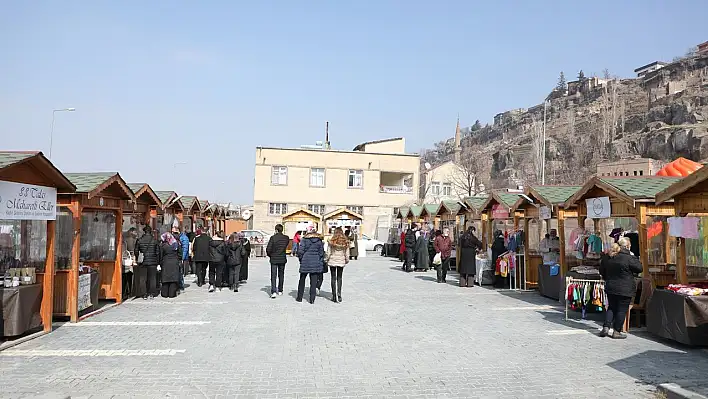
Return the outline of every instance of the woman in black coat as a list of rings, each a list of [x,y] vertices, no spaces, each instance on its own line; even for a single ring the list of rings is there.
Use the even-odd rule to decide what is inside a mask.
[[[248,278],[248,267],[249,259],[251,252],[251,247],[249,239],[245,237],[244,233],[238,233],[239,238],[242,242],[245,253],[242,262],[239,277],[239,283],[245,283]]]
[[[134,294],[137,296],[142,294],[143,299],[152,298],[156,296],[159,289],[157,286],[157,269],[160,259],[160,243],[153,235],[153,229],[149,226],[145,226],[143,229],[144,234],[137,241],[135,247],[135,257],[138,262],[137,277],[134,277],[135,285]]]
[[[232,233],[229,237],[226,247],[227,249],[226,264],[228,271],[228,281],[230,288],[233,292],[238,292],[240,272],[245,254],[245,249],[237,233]]]
[[[482,243],[474,234],[475,228],[471,225],[461,237],[460,240],[461,253],[459,257],[459,263],[458,270],[460,277],[460,287],[467,287],[474,286],[474,282],[473,280],[476,273],[476,254],[478,250],[482,249]]]
[[[496,266],[496,262],[500,255],[501,255],[507,251],[504,241],[504,236],[501,230],[497,230],[494,235],[494,241],[491,248],[492,252],[492,267],[495,268]],[[495,279],[494,286],[497,288],[509,288],[508,279],[510,277],[503,277],[500,275],[495,275]]]
[[[610,252],[602,257],[599,271],[605,281],[605,291],[607,295],[608,303],[605,320],[600,336],[608,336],[610,326],[614,331],[611,337],[617,339],[623,339],[627,337],[622,332],[624,323],[632,298],[636,293],[636,284],[634,276],[644,270],[638,258],[630,254],[631,241],[624,236],[617,243],[612,245]]]
[[[164,298],[172,298],[176,297],[181,274],[180,267],[180,258],[181,250],[179,242],[174,238],[173,234],[167,232],[162,234],[161,238],[160,251],[161,257],[160,265],[162,277],[161,296]]]

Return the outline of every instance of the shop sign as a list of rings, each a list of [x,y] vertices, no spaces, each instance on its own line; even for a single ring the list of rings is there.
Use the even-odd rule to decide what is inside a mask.
[[[540,214],[540,218],[543,220],[547,220],[551,219],[551,208],[547,206],[540,206],[539,210]]]
[[[595,198],[590,198],[586,199],[587,217],[591,219],[600,219],[609,218],[611,215],[611,206],[609,197],[599,197]]]
[[[56,220],[56,210],[57,192],[56,188],[2,181],[0,181],[0,219],[19,220]]]
[[[509,213],[508,208],[505,207],[499,204],[494,204],[492,207],[492,219],[508,219],[509,217]]]
[[[87,273],[79,276],[78,293],[78,311],[84,310],[92,306],[91,301],[91,274]]]

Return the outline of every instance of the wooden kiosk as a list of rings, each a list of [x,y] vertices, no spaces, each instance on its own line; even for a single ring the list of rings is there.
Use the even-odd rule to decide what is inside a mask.
[[[441,206],[441,204],[424,204],[423,209],[420,216],[422,223],[432,224],[434,229],[439,228],[440,220],[438,216]]]
[[[174,201],[179,202],[182,212],[177,214],[182,226],[187,231],[196,231],[196,229],[203,228],[203,221],[200,225],[197,219],[200,215],[201,210],[199,202],[196,196],[180,196]]]
[[[579,190],[582,186],[532,186],[525,189],[524,196],[520,196],[512,208],[523,213],[524,251],[526,266],[526,288],[538,288],[542,295],[557,299],[560,292],[559,289],[562,278],[560,272],[557,276],[550,276],[551,265],[544,265],[542,255],[538,252],[541,241],[556,223],[559,238],[565,235],[563,220],[568,217],[577,217],[577,211],[561,208],[569,198]],[[560,244],[559,266],[566,262],[565,255],[565,248]],[[557,280],[550,284],[550,279]]]
[[[361,226],[363,222],[363,217],[360,215],[344,207],[343,207],[322,216],[323,224],[323,232],[325,236],[331,236],[333,233],[335,228],[340,227],[345,230],[348,228],[353,230],[356,234],[357,240],[361,240],[362,236]]]
[[[410,219],[412,224],[419,224],[423,222],[424,220],[423,218],[424,206],[418,205],[414,205],[410,207],[408,211],[408,215]]]
[[[55,250],[56,236],[56,211],[57,193],[70,194],[77,189],[41,152],[12,152],[2,151],[0,155],[0,189],[3,205],[0,215],[0,251],[3,255],[0,265],[0,276],[12,268],[33,268],[36,276],[36,283],[5,288],[0,286],[0,307],[6,302],[1,299],[15,296],[36,299],[32,301],[7,301],[19,305],[14,309],[0,309],[1,316],[7,324],[0,331],[0,337],[7,335],[14,336],[24,334],[41,325],[45,333],[52,330],[55,265],[57,260]],[[11,204],[21,215],[6,207]],[[31,205],[31,209],[23,208],[21,204]],[[20,290],[26,290],[28,295],[21,295]]]
[[[404,230],[409,226],[410,226],[412,222],[412,218],[410,217],[409,216],[409,208],[407,207],[400,207],[396,216],[396,219],[398,219],[400,224],[400,228]]]
[[[315,228],[319,231],[322,218],[318,214],[303,208],[301,208],[282,215],[282,222],[284,229],[284,233],[289,236],[292,236],[296,231],[305,230],[307,224],[314,224]],[[291,226],[294,222],[295,226]],[[289,227],[293,227],[292,231]]]
[[[74,231],[70,269],[57,270],[55,282],[54,315],[69,317],[72,323],[78,321],[80,309],[80,299],[87,295],[80,288],[80,263],[89,266],[98,271],[98,299],[111,299],[118,303],[122,301],[122,292],[121,279],[122,275],[121,240],[123,209],[123,202],[127,200],[135,202],[135,197],[132,191],[123,180],[118,173],[66,173],[67,178],[77,187],[76,194],[59,195],[59,204],[68,208],[72,214]],[[88,306],[95,306],[94,301],[92,297]]]
[[[177,201],[178,196],[175,191],[154,191],[163,206],[157,209],[155,220],[155,227],[159,234],[170,231],[175,219],[180,220],[179,218],[183,211],[181,202]]]
[[[519,228],[520,221],[523,217],[523,213],[517,212],[513,207],[519,197],[519,193],[512,193],[505,191],[492,191],[490,195],[481,207],[483,228],[485,229],[485,237],[487,245],[491,245],[494,240],[493,234],[495,230],[510,231],[515,230]],[[498,226],[500,222],[503,226]]]
[[[123,232],[127,231],[131,226],[138,230],[138,237],[142,234],[142,227],[148,225],[155,230],[157,230],[157,220],[158,210],[161,210],[163,205],[160,199],[148,184],[144,183],[127,183],[135,197],[135,203],[129,200],[123,201]]]
[[[655,285],[665,286],[675,281],[675,273],[669,270],[671,249],[666,218],[675,215],[674,204],[665,204],[656,205],[655,200],[656,195],[681,179],[670,177],[648,176],[646,177],[595,177],[590,180],[564,204],[565,209],[576,207],[580,226],[585,226],[585,219],[589,218],[586,200],[590,199],[599,204],[603,197],[609,198],[610,208],[608,219],[592,218],[595,232],[600,232],[605,247],[614,240],[609,235],[610,231],[615,228],[632,230],[635,226],[638,234],[638,250],[643,269],[643,276],[651,276]],[[660,234],[652,238],[650,246],[648,235],[648,224],[655,225],[661,230]],[[565,234],[560,234],[562,251],[566,247]],[[568,272],[562,266],[561,272],[564,276]],[[602,210],[598,208],[593,211],[598,212]]]
[[[464,230],[470,225],[475,227],[476,232],[475,234],[482,242],[484,247],[486,247],[486,225],[482,221],[482,209],[489,197],[485,197],[478,196],[474,197],[466,197],[463,201],[466,207],[465,222]]]

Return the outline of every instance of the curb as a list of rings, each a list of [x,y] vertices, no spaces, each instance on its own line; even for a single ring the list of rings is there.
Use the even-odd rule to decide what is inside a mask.
[[[702,395],[681,387],[680,385],[673,383],[664,383],[666,384],[661,384],[657,387],[658,391],[666,395],[666,399],[708,399],[708,397]]]

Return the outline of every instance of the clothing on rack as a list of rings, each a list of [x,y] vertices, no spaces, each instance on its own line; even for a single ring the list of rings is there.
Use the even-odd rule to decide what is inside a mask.
[[[498,257],[496,261],[495,275],[498,275],[505,278],[509,273],[514,274],[514,270],[516,269],[516,263],[515,252],[507,251]]]
[[[608,303],[607,295],[605,291],[605,285],[604,281],[598,280],[586,280],[569,278],[566,290],[566,306],[570,306],[572,310],[580,310],[582,313],[582,318],[585,318],[586,311],[600,312],[606,310]]]
[[[698,226],[700,219],[696,217],[668,217],[669,229],[669,234],[670,236],[687,238],[692,239],[699,239],[699,233]]]
[[[523,247],[524,243],[524,230],[518,230],[508,235],[508,243],[507,248],[511,251],[515,252],[519,252],[519,249]]]

